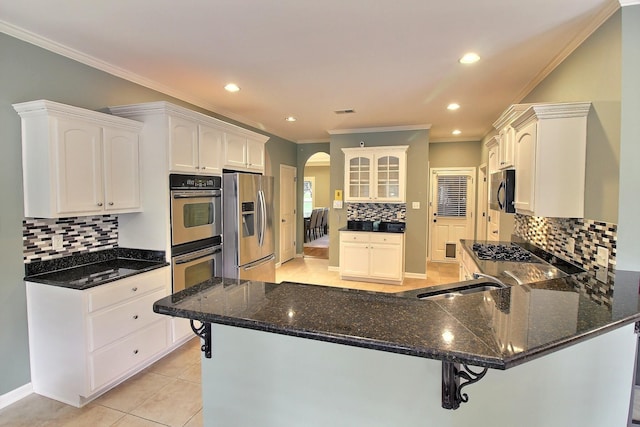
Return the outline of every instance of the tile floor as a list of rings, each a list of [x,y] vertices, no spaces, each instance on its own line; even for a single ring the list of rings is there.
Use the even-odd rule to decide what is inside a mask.
[[[0,427],[100,427],[104,426],[125,427],[154,427],[161,426],[194,427],[203,425],[200,381],[200,357],[199,340],[195,338],[133,377],[82,408],[77,408],[34,394],[0,410]],[[458,281],[458,264],[428,263],[427,279],[405,279],[403,285],[390,285],[340,280],[338,272],[328,271],[328,260],[317,258],[296,258],[285,263],[276,270],[276,282],[291,281],[386,292],[394,292]]]

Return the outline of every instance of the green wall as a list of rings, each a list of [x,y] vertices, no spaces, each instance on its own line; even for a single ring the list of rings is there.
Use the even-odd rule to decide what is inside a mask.
[[[522,103],[592,101],[592,108],[588,117],[585,210],[585,218],[614,223],[618,223],[618,205],[620,146],[621,60],[621,13],[617,12],[598,29],[547,77],[525,97]]]
[[[0,396],[30,382],[29,358],[25,287],[23,282],[24,270],[22,250],[23,191],[22,186],[20,118],[12,107],[13,103],[42,99],[46,99],[93,110],[100,110],[108,106],[164,100],[215,116],[220,116],[176,99],[87,66],[4,34],[0,34],[0,134],[3,154],[0,158],[0,185],[3,202],[0,217]],[[279,163],[296,166],[297,157],[295,144],[272,135],[266,146],[269,167],[279,174]],[[279,193],[276,177],[276,198]]]
[[[360,141],[364,141],[367,147],[402,145],[408,145],[407,160],[407,174],[406,195],[407,205],[405,243],[405,248],[411,248],[405,252],[405,269],[407,273],[426,274],[428,180],[429,156],[428,130],[417,130],[415,131],[399,131],[341,134],[332,135],[330,147],[331,163],[330,167],[331,171],[331,195],[337,189],[343,190],[344,184],[344,155],[342,148],[359,146]],[[330,253],[329,266],[334,267],[339,267],[339,234],[338,229],[347,225],[346,208],[339,210],[331,209],[329,220],[332,225],[330,231]],[[420,202],[420,209],[410,209],[411,202]]]
[[[469,142],[457,142],[437,143],[431,142],[429,145],[429,166],[432,168],[455,167],[479,167],[482,157],[482,146],[480,141],[471,141]]]

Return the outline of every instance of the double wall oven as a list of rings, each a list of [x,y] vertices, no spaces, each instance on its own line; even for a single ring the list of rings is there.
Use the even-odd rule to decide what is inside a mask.
[[[172,251],[171,257],[173,292],[180,291],[210,278],[222,275],[222,193],[220,176],[207,176],[170,174],[171,229]]]

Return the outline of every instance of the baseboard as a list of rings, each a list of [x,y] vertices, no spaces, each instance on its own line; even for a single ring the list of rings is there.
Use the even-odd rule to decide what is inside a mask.
[[[404,274],[404,278],[427,279],[427,275],[422,273],[411,273],[405,272]]]
[[[28,396],[33,393],[33,387],[31,383],[28,383],[20,387],[2,395],[0,395],[0,410]]]
[[[328,271],[334,271],[338,272],[340,271],[339,266],[328,266]]]

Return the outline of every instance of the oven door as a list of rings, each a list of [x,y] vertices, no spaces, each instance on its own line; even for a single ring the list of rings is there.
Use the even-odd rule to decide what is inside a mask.
[[[209,247],[186,253],[172,257],[172,273],[173,293],[183,290],[214,277],[221,277],[222,273],[222,244],[217,246]]]
[[[188,243],[221,235],[222,231],[221,190],[188,190],[184,191],[171,191],[171,214],[172,246]]]

